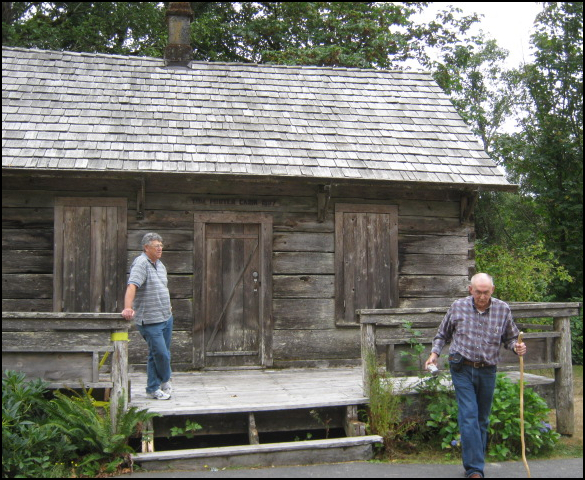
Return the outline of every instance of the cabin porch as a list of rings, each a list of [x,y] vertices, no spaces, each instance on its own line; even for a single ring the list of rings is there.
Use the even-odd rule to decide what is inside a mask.
[[[173,373],[173,397],[166,402],[147,398],[145,391],[146,373],[131,373],[131,399],[128,405],[160,413],[146,429],[142,444],[142,452],[133,456],[135,462],[150,470],[167,469],[170,462],[175,469],[185,465],[194,468],[210,465],[221,467],[262,463],[271,465],[302,463],[321,462],[328,458],[337,461],[343,458],[355,460],[371,459],[373,444],[382,442],[381,436],[366,435],[364,423],[358,420],[358,409],[369,402],[363,392],[360,367],[347,368],[214,370]],[[178,447],[168,440],[172,427],[185,428],[187,421],[198,423],[202,427],[191,441],[183,437]]]
[[[180,372],[173,374],[173,397],[167,401],[160,401],[147,398],[145,393],[146,373],[134,373],[130,374],[131,384],[131,400],[129,405],[154,411],[166,416],[177,415],[203,415],[217,413],[255,412],[366,404],[368,400],[362,389],[362,371],[360,367],[341,368],[297,369],[265,369]]]
[[[142,452],[133,456],[134,461],[148,470],[162,470],[168,468],[201,468],[206,465],[221,468],[233,466],[272,465],[357,460],[371,458],[373,444],[382,442],[382,437],[366,434],[365,424],[358,419],[358,411],[367,406],[369,400],[364,394],[361,366],[305,369],[264,369],[180,372],[173,374],[173,394],[169,401],[161,401],[147,398],[145,392],[146,376],[144,372],[131,373],[131,399],[129,405],[161,414],[143,432]],[[177,439],[175,445],[169,439],[172,427],[185,428],[187,420],[202,425],[194,440]],[[527,374],[524,381],[551,399],[554,381],[540,376]],[[414,393],[414,386],[422,379],[417,376],[393,378],[395,393]],[[513,380],[517,380],[516,372],[507,372]]]

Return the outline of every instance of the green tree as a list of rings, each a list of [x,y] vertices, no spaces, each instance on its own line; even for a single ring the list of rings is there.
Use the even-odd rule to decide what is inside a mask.
[[[482,141],[485,150],[489,151],[492,141],[514,109],[515,103],[515,92],[518,82],[518,75],[516,71],[507,69],[503,64],[509,53],[498,46],[496,41],[487,37],[483,32],[472,36],[467,35],[470,26],[480,20],[477,15],[463,17],[460,8],[451,7],[438,13],[437,19],[426,26],[412,26],[423,41],[419,45],[417,57],[421,64],[432,72],[436,81],[451,99],[457,111]],[[450,29],[442,31],[440,25],[451,25]],[[433,36],[427,37],[425,32],[433,32]]]
[[[478,16],[464,17],[453,13],[428,24],[414,23],[411,17],[428,6],[428,2],[191,2],[194,18],[191,26],[195,60],[354,67],[361,68],[396,68],[405,60],[419,57],[425,46],[441,46],[464,34]],[[4,2],[3,7],[3,45],[34,48],[162,57],[167,36],[164,15],[166,2]]]
[[[2,31],[2,41],[3,45],[33,48],[98,53],[136,55],[161,56],[165,45],[166,29],[164,22],[164,12],[159,3],[155,2],[3,2]]]
[[[536,33],[531,37],[535,50],[535,62],[524,67],[522,74],[525,114],[520,123],[521,131],[517,134],[502,136],[499,140],[498,151],[504,164],[514,180],[520,184],[522,192],[534,198],[535,212],[542,217],[543,227],[541,234],[546,246],[559,260],[575,280],[574,284],[559,282],[555,289],[557,299],[568,299],[572,297],[582,297],[583,273],[583,50],[583,4],[579,2],[552,2],[546,4],[542,13],[536,18]]]

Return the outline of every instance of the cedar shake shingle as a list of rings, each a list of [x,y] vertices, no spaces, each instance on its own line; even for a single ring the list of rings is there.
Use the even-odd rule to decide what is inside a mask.
[[[163,59],[35,50],[3,47],[3,168],[161,172],[201,172],[298,177],[358,179],[457,184],[510,188],[504,174],[485,153],[480,143],[463,122],[448,99],[428,73],[334,68],[192,62],[188,69],[166,68]]]

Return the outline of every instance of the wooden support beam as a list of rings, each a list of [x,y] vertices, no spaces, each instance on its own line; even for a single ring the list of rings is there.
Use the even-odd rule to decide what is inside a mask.
[[[112,357],[111,374],[113,385],[110,402],[110,414],[114,431],[116,430],[118,412],[120,408],[126,412],[129,398],[128,355],[128,346],[129,340],[127,328],[113,331],[111,337],[114,349]]]
[[[149,419],[143,424],[142,435],[142,453],[150,453],[155,451],[154,446],[154,431],[153,420]]]
[[[461,224],[468,224],[473,222],[473,212],[478,199],[478,192],[472,192],[461,195],[460,206],[460,220]]]
[[[363,388],[364,396],[369,396],[370,383],[369,379],[368,364],[374,359],[375,363],[376,355],[376,325],[372,323],[368,324],[363,322],[361,325],[361,349],[363,376],[362,380],[363,382]]]
[[[556,363],[562,364],[560,368],[555,369],[555,386],[557,431],[564,435],[573,435],[575,419],[574,416],[574,403],[572,369],[571,342],[570,321],[570,317],[556,317],[553,319],[555,331],[560,332],[561,336],[556,343],[554,359]]]
[[[348,405],[346,409],[344,420],[344,429],[347,437],[352,437],[365,436],[366,434],[365,423],[359,421],[358,416],[358,409],[357,405]]]
[[[145,178],[141,177],[139,180],[139,184],[137,192],[136,220],[140,220],[144,219],[145,197]]]
[[[319,188],[317,196],[318,204],[318,223],[324,223],[330,201],[331,197],[331,185],[319,185],[318,189]]]
[[[251,412],[249,412],[248,417],[249,420],[248,425],[248,429],[249,441],[250,445],[258,445],[260,444],[259,439],[259,433],[257,429],[254,414]]]

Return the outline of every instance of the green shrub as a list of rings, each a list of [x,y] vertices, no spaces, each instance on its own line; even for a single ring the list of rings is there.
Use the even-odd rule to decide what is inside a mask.
[[[404,439],[406,433],[411,429],[412,425],[409,421],[403,418],[402,409],[402,398],[394,392],[394,384],[390,375],[386,372],[382,373],[378,370],[375,356],[372,355],[367,358],[367,369],[369,388],[368,394],[369,402],[367,416],[367,429],[370,434],[377,434],[384,438],[384,446],[387,453],[391,455],[394,451]]]
[[[496,460],[515,459],[521,457],[520,420],[519,416],[520,406],[520,387],[518,383],[513,383],[504,374],[498,376],[490,420],[488,454]],[[550,410],[543,398],[530,388],[524,388],[524,421],[526,453],[532,455],[536,455],[552,449],[556,444],[561,435],[554,431],[548,422],[548,415]]]
[[[26,381],[24,374],[5,370],[2,382],[2,409],[3,477],[32,477],[55,478],[72,475],[93,477],[104,472],[113,473],[133,451],[128,442],[131,436],[138,433],[141,424],[158,415],[134,407],[124,411],[121,401],[115,429],[112,424],[108,408],[98,408],[87,392],[80,394],[74,392],[72,397],[56,391],[53,399],[44,398],[48,394],[47,384],[39,380]]]
[[[79,458],[75,465],[77,471],[83,475],[92,477],[103,471],[107,473],[113,473],[127,458],[129,454],[134,452],[128,443],[130,437],[135,434],[140,426],[145,422],[159,415],[145,410],[138,410],[135,406],[124,411],[123,402],[119,402],[119,407],[115,429],[112,423],[108,404],[105,408],[98,408],[91,397],[86,392],[82,395],[75,392],[71,397],[56,391],[55,398],[48,406],[51,419],[51,425],[68,437],[69,442],[74,445]]]
[[[542,242],[513,249],[507,248],[500,245],[488,245],[477,242],[475,247],[477,271],[488,272],[493,277],[496,287],[495,296],[505,301],[530,302],[550,301],[551,291],[556,282],[573,282],[572,278],[564,267],[560,265],[551,252],[547,251]]]
[[[25,381],[25,374],[5,370],[2,383],[2,478],[8,478],[20,477],[41,478],[59,477],[65,470],[65,466],[74,456],[75,447],[68,442],[66,435],[52,427],[45,408],[48,403],[44,396],[48,393],[47,384],[40,380]]]
[[[490,419],[489,435],[487,456],[495,461],[511,460],[520,458],[521,454],[520,424],[519,413],[519,384],[512,383],[504,374],[498,374]],[[526,453],[533,456],[553,448],[560,437],[547,422],[549,410],[544,400],[530,388],[524,388],[524,417]],[[461,442],[457,420],[457,404],[453,393],[440,386],[438,391],[428,398],[429,402],[427,409],[429,416],[427,426],[440,438],[441,448],[460,453]]]

